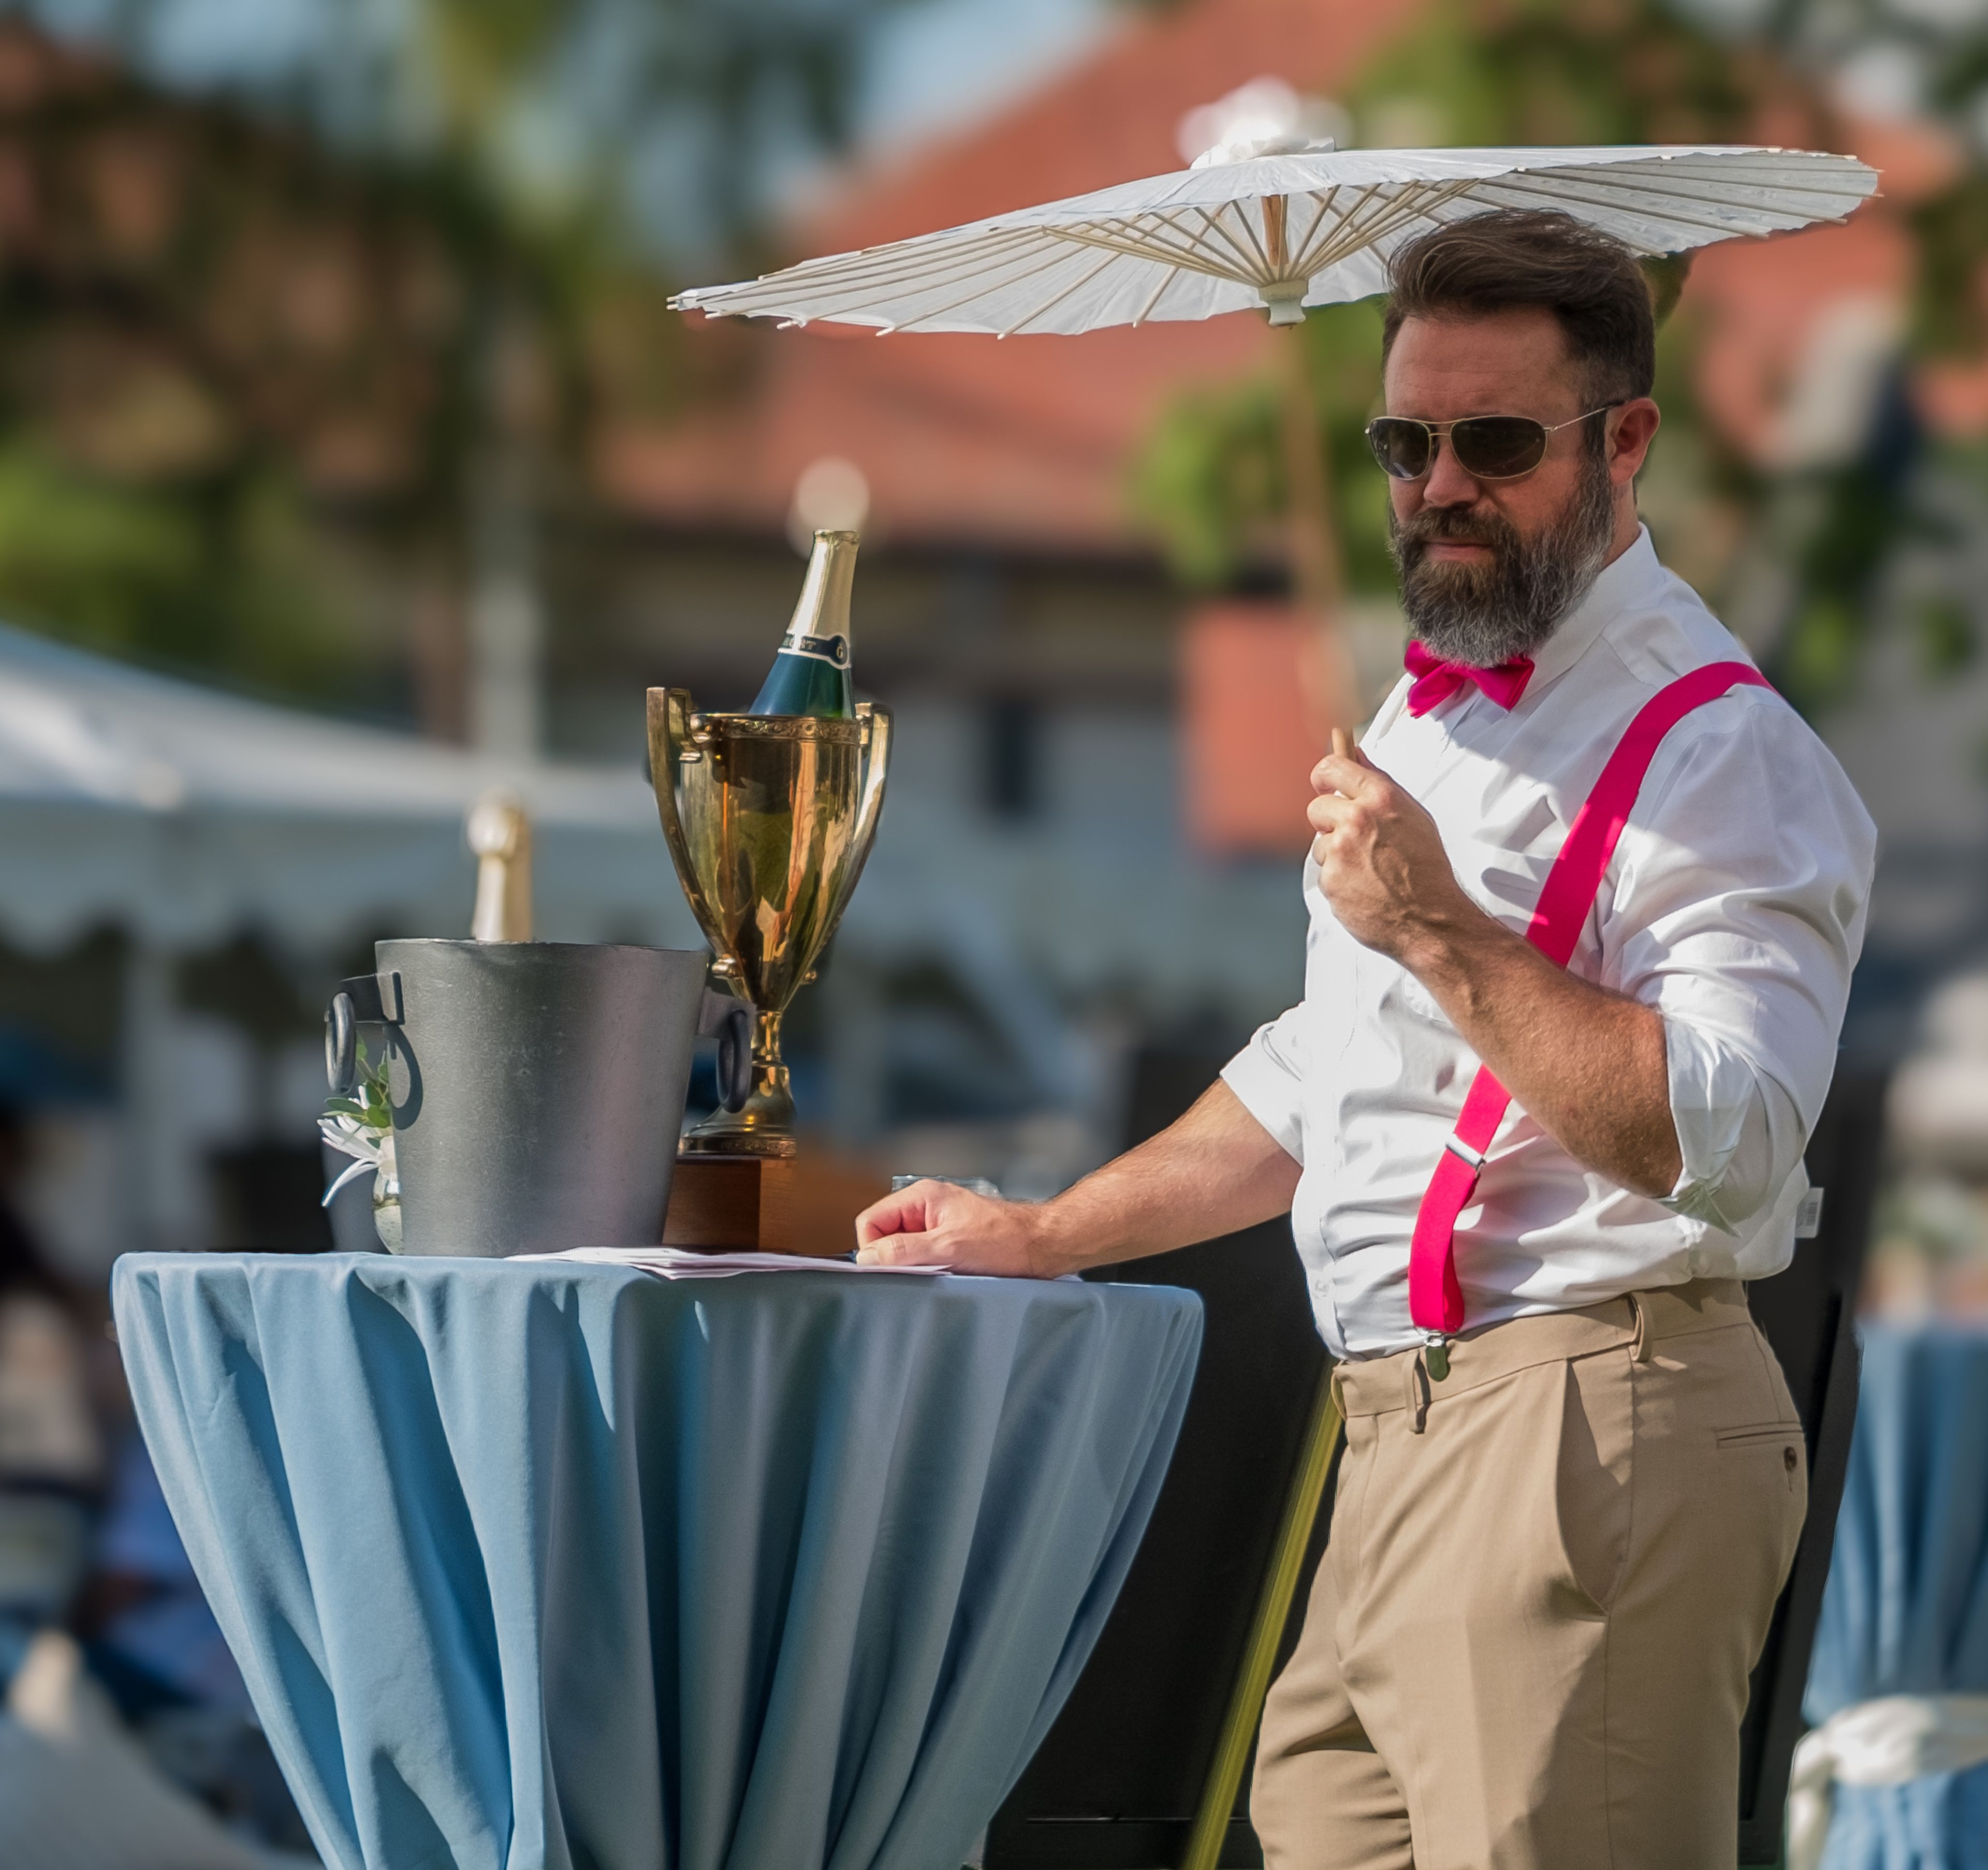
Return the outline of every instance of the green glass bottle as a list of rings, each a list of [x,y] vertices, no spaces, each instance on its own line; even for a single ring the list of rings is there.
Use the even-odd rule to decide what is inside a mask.
[[[752,715],[806,715],[840,718],[853,717],[850,603],[858,535],[849,531],[817,531],[815,535],[803,587],[772,669],[749,711]]]

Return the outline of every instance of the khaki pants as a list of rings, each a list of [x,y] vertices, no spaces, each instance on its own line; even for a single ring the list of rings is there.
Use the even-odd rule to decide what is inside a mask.
[[[1347,1426],[1330,1534],[1295,1653],[1270,1691],[1250,1807],[1270,1870],[1707,1870],[1736,1863],[1740,1723],[1774,1603],[1791,1564],[1806,1506],[1805,1447],[1785,1381],[1735,1281],[1704,1281],[1487,1328],[1452,1345],[1447,1378],[1432,1382],[1418,1351],[1344,1365],[1336,1375]]]

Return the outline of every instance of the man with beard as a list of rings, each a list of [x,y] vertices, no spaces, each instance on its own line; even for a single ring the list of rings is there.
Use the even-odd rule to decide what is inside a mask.
[[[1804,1147],[1827,1088],[1874,865],[1874,829],[1837,764],[1688,587],[1663,569],[1637,515],[1634,486],[1658,425],[1650,296],[1628,251],[1562,215],[1503,211],[1432,231],[1395,255],[1384,336],[1385,409],[1368,434],[1392,496],[1391,535],[1411,633],[1407,673],[1354,752],[1334,753],[1315,771],[1305,998],[1258,1032],[1187,1117],[1052,1202],[1024,1207],[925,1183],[888,1198],[858,1220],[859,1256],[1040,1276],[1168,1249],[1273,1217],[1287,1206],[1347,1426],[1331,1530],[1299,1642],[1265,1709],[1251,1811],[1272,1870],[1682,1870],[1736,1861],[1739,1721],[1805,1509],[1803,1440],[1781,1373],[1749,1315],[1741,1281],[1778,1271],[1792,1257]]]

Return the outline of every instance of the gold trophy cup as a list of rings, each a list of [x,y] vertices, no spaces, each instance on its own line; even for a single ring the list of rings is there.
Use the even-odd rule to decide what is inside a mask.
[[[756,1011],[751,1094],[740,1111],[715,1112],[683,1139],[681,1153],[786,1157],[796,1153],[789,1072],[780,1056],[780,1028],[786,1010],[835,930],[869,852],[881,812],[890,746],[891,719],[888,710],[860,703],[854,719],[696,713],[686,690],[652,687],[647,694],[651,772],[663,829],[683,889],[715,954],[714,974],[734,983]]]

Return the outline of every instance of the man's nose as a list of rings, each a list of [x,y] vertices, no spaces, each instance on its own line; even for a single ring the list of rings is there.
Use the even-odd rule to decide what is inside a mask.
[[[1473,505],[1483,495],[1482,484],[1457,464],[1453,449],[1445,435],[1423,486],[1423,503],[1439,507]]]

